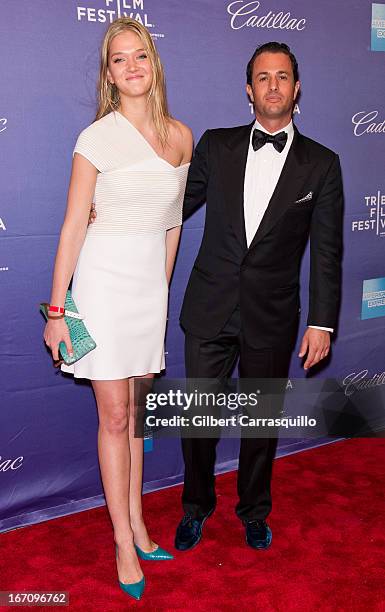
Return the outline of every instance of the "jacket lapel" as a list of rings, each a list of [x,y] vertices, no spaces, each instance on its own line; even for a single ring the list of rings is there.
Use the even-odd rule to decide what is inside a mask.
[[[270,231],[284,213],[289,203],[295,201],[297,195],[301,188],[308,171],[308,165],[309,161],[306,150],[303,137],[294,126],[294,136],[293,141],[280,176],[267,208],[261,222],[249,247],[249,251],[258,244],[263,237]]]
[[[254,120],[251,124],[243,126],[236,130],[229,139],[226,146],[223,150],[224,160],[224,172],[222,178],[223,182],[226,207],[230,223],[237,238],[245,249],[247,249],[244,218],[243,201],[244,183],[246,164],[250,138],[250,133],[254,124]]]

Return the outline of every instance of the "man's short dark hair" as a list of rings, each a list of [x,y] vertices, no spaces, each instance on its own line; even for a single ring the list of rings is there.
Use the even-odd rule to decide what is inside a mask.
[[[248,63],[246,71],[247,80],[247,84],[252,85],[252,75],[254,62],[256,58],[263,53],[267,52],[272,53],[282,53],[286,55],[290,58],[292,66],[294,78],[294,82],[297,82],[299,79],[298,68],[298,64],[296,59],[294,55],[290,50],[289,46],[283,43],[275,42],[269,42],[264,44],[257,47],[253,55]]]

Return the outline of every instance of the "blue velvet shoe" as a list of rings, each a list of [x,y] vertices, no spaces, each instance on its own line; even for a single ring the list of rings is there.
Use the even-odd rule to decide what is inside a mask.
[[[252,520],[245,522],[246,540],[247,544],[251,547],[255,549],[267,549],[271,545],[272,537],[272,532],[270,528],[264,520]]]
[[[177,550],[184,551],[189,550],[196,546],[201,541],[203,526],[208,517],[213,513],[214,509],[213,509],[201,518],[194,518],[188,513],[183,517],[177,528],[175,539],[175,546]]]
[[[157,561],[166,560],[170,560],[174,559],[173,555],[169,553],[165,550],[158,546],[154,551],[147,553],[145,552],[136,545],[135,544],[135,548],[138,555],[142,560],[152,560]]]
[[[118,579],[119,586],[124,592],[136,600],[140,600],[144,591],[145,585],[145,580],[144,575],[141,580],[135,583],[123,583]],[[115,545],[115,552],[117,558],[117,545]]]

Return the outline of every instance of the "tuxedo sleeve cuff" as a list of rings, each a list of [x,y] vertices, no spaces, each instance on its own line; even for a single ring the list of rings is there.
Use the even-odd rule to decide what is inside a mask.
[[[335,332],[333,328],[324,327],[322,326],[310,325],[307,327],[317,329],[330,332],[331,333]]]

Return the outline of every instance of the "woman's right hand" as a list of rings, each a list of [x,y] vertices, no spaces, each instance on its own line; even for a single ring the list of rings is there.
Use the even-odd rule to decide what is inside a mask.
[[[68,352],[71,357],[73,354],[73,350],[70,337],[69,330],[64,318],[58,318],[56,319],[50,318],[46,324],[44,332],[44,339],[46,344],[51,350],[54,361],[60,361],[59,352],[59,345],[62,340],[65,344]]]

